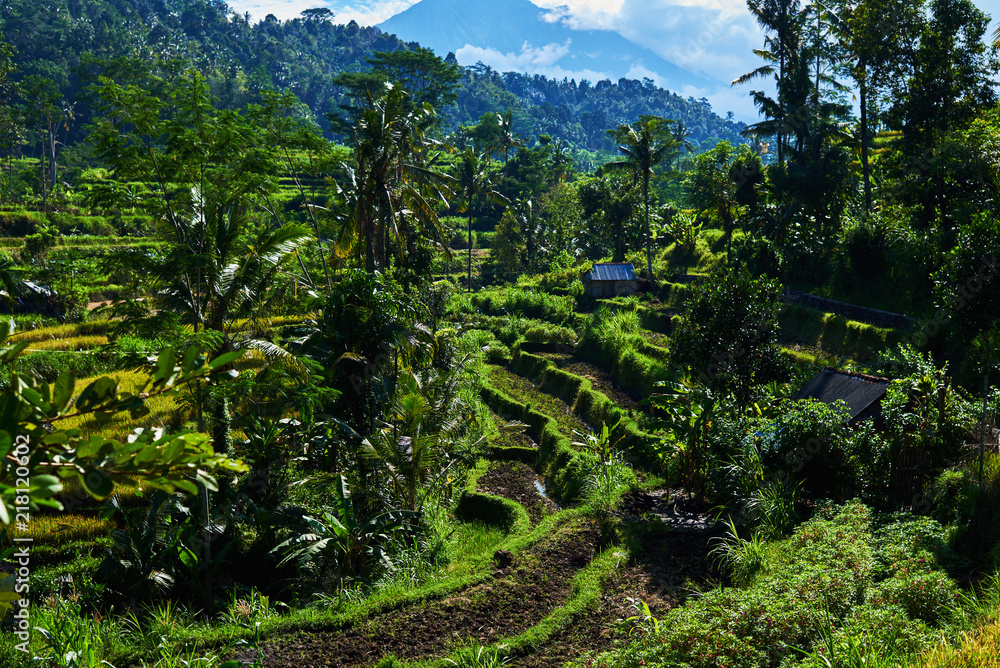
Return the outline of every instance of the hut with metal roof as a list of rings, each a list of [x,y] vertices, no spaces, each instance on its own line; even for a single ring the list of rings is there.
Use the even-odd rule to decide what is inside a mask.
[[[632,263],[595,263],[591,271],[582,277],[585,293],[596,298],[606,298],[621,295],[631,295],[637,293],[639,286],[634,267]]]
[[[873,419],[877,423],[881,423],[881,403],[892,380],[884,378],[826,368],[815,376],[792,397],[796,400],[811,398],[830,404],[842,399],[847,406],[849,413],[847,421],[851,426],[867,419]]]

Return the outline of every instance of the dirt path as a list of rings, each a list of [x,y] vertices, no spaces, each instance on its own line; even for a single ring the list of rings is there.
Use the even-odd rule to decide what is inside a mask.
[[[377,662],[382,656],[390,654],[402,659],[411,660],[444,655],[474,639],[485,644],[522,632],[537,623],[570,597],[574,574],[589,563],[598,546],[598,530],[593,523],[578,520],[566,525],[527,552],[517,556],[510,566],[498,570],[484,583],[458,592],[444,599],[431,601],[381,615],[361,625],[325,632],[303,632],[264,643],[264,665],[270,668],[292,668],[364,666]],[[246,656],[234,657],[241,660],[253,660],[248,651]]]
[[[599,605],[574,619],[531,655],[516,657],[507,665],[519,668],[548,668],[561,665],[588,652],[598,652],[609,649],[613,642],[627,637],[628,627],[621,621],[638,613],[629,601],[645,602],[654,616],[660,620],[671,610],[681,604],[696,590],[705,588],[717,575],[711,571],[709,554],[713,532],[709,529],[710,517],[699,509],[687,507],[669,490],[659,490],[651,493],[632,492],[623,499],[623,505],[617,512],[625,521],[630,523],[640,546],[635,563],[623,563],[605,586]]]
[[[389,654],[409,661],[445,655],[473,641],[488,645],[531,628],[572,596],[572,578],[594,558],[599,545],[599,528],[590,520],[573,520],[563,525],[526,552],[515,556],[511,564],[497,569],[487,581],[448,596],[380,614],[359,625],[322,632],[301,632],[267,641],[263,648],[267,668],[355,667],[370,666]],[[624,638],[628,629],[620,621],[636,613],[631,602],[645,601],[658,619],[711,579],[708,554],[711,536],[709,516],[699,509],[685,507],[682,498],[665,490],[651,493],[633,492],[626,495],[616,514],[629,525],[641,548],[634,563],[622,563],[608,582],[596,606],[579,615],[531,654],[514,656],[508,665],[520,668],[548,668],[584,654],[609,648],[614,640]],[[480,480],[479,489],[524,502],[541,499],[533,485],[538,475],[521,463],[497,463]],[[251,662],[253,655],[232,657]]]

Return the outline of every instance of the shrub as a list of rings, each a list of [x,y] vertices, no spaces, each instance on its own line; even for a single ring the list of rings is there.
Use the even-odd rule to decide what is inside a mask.
[[[846,445],[850,436],[844,417],[846,408],[842,405],[833,406],[814,400],[783,403],[783,409],[775,421],[762,432],[761,458],[766,471],[772,475],[783,475],[802,482],[805,492],[819,498],[842,498],[854,487]]]
[[[524,529],[530,525],[526,512],[521,505],[511,500],[492,495],[474,492],[466,490],[461,495],[458,501],[455,512],[458,519],[464,522],[478,521],[498,527],[508,533]]]
[[[733,242],[733,256],[732,263],[735,268],[753,275],[765,276],[769,278],[780,278],[781,257],[774,243],[766,237],[753,235],[747,235]]]
[[[892,262],[893,249],[891,232],[881,218],[867,218],[852,226],[845,226],[841,236],[841,253],[845,259],[844,265],[845,275],[851,277],[860,284],[870,283],[885,275]]]
[[[915,574],[902,569],[886,573],[882,582],[876,556],[896,532],[875,531],[872,512],[857,502],[838,507],[829,507],[801,526],[792,537],[769,552],[775,558],[768,572],[758,576],[750,587],[715,589],[676,608],[659,624],[659,633],[651,634],[602,655],[581,659],[573,665],[630,668],[647,665],[700,668],[777,666],[872,665],[866,664],[822,663],[821,656],[829,656],[831,648],[843,657],[854,643],[864,645],[858,650],[873,656],[904,657],[936,641],[934,629],[954,605],[955,586],[940,569],[931,569]],[[901,521],[907,527],[909,519],[896,517],[889,518],[886,530]],[[923,529],[937,531],[933,524],[925,524]]]
[[[954,583],[941,571],[914,571],[904,568],[901,572],[877,585],[868,598],[869,602],[877,608],[886,605],[897,605],[903,609],[910,618],[920,620],[932,626],[938,626],[949,613],[958,596],[958,591]]]

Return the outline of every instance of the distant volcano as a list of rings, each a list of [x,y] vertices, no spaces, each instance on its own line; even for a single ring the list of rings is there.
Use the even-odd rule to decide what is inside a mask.
[[[686,70],[610,30],[578,30],[568,27],[557,15],[526,0],[423,0],[378,25],[380,29],[395,34],[404,41],[415,41],[444,58],[448,52],[455,53],[461,65],[471,65],[480,61],[499,71],[517,71],[557,78],[587,79],[594,83],[601,79],[651,79],[661,87],[680,93],[687,87],[701,90],[719,87],[723,82],[711,80]]]

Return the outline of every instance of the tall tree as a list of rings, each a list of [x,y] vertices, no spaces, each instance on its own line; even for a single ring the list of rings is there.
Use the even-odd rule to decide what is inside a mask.
[[[805,15],[799,0],[747,0],[747,7],[766,34],[764,48],[753,52],[766,63],[733,81],[733,85],[741,85],[757,78],[773,78],[776,85],[776,97],[771,97],[762,91],[751,91],[755,104],[766,119],[747,128],[745,132],[759,136],[775,136],[778,162],[784,162],[789,126],[795,122],[789,118],[789,107],[794,105],[790,83],[794,79],[789,73],[795,71],[801,46],[801,36]]]
[[[212,332],[216,354],[239,348],[252,348],[270,357],[291,358],[278,346],[241,334],[248,329],[238,321],[265,319],[275,292],[280,289],[279,271],[295,250],[308,238],[308,231],[297,225],[263,224],[252,215],[264,209],[263,201],[274,186],[272,175],[276,167],[262,127],[233,111],[217,110],[203,75],[191,69],[170,82],[154,77],[144,85],[123,86],[103,77],[97,91],[104,113],[91,130],[98,154],[112,169],[113,178],[126,182],[141,181],[149,186],[142,197],[142,206],[153,215],[167,253],[161,258],[148,261],[143,268],[155,288],[152,308],[176,313],[197,332]],[[227,406],[222,402],[220,423],[228,426]],[[228,439],[228,429],[223,429],[219,438]]]
[[[354,101],[354,106],[343,106],[354,122],[367,106],[370,99],[379,97],[388,84],[407,93],[400,101],[407,111],[420,110],[426,103],[438,111],[454,103],[457,98],[458,83],[461,75],[457,64],[443,61],[428,49],[419,47],[412,51],[406,49],[389,52],[378,52],[367,61],[372,68],[367,72],[344,72],[335,78],[334,83],[347,89]],[[330,116],[335,131],[347,132],[351,123],[337,116]],[[439,122],[440,117],[435,115],[424,115],[413,118],[424,124],[426,129]]]
[[[610,250],[614,262],[624,262],[631,239],[638,235],[631,235],[632,228],[642,226],[638,220],[642,205],[637,188],[626,182],[622,176],[610,174],[599,178],[585,179],[579,184],[578,194],[583,216],[587,222],[588,229],[584,237],[584,241],[588,257],[595,260],[606,256]],[[611,248],[606,247],[609,239],[612,243]]]
[[[504,177],[506,177],[506,166],[508,162],[510,150],[516,148],[524,143],[518,134],[513,130],[512,110],[508,108],[505,114],[497,114],[500,133],[499,140],[500,146],[503,152],[504,160]]]
[[[964,126],[980,111],[996,101],[992,78],[998,65],[983,39],[990,18],[969,0],[930,0],[930,15],[921,28],[910,74],[905,80],[894,105],[889,109],[889,119],[903,131],[906,151],[914,153],[936,144],[944,133]]]
[[[688,202],[699,211],[712,213],[722,226],[725,233],[727,250],[727,262],[732,263],[732,233],[739,218],[747,209],[757,204],[753,186],[761,181],[762,167],[760,159],[746,144],[734,149],[728,142],[722,141],[713,149],[695,157],[695,165],[684,181]]]
[[[673,122],[656,116],[643,115],[634,124],[622,124],[608,132],[619,145],[619,151],[624,155],[621,160],[607,163],[604,168],[607,172],[624,171],[631,173],[635,182],[641,183],[644,208],[644,239],[647,263],[647,271],[650,282],[655,280],[652,266],[651,237],[649,222],[649,207],[650,203],[649,184],[656,168],[671,158],[678,150],[677,141],[670,133]]]
[[[745,274],[736,274],[719,270],[709,279],[696,285],[685,304],[685,315],[673,334],[672,356],[679,365],[688,369],[692,376],[714,392],[732,392],[741,403],[749,402],[754,387],[778,379],[783,375],[780,349],[777,344],[780,288],[776,282],[755,279]]]
[[[38,131],[39,142],[42,147],[42,155],[39,162],[43,200],[43,204],[47,202],[49,192],[55,188],[58,182],[58,173],[57,150],[58,144],[57,133],[65,114],[60,104],[62,99],[58,90],[50,79],[39,75],[29,75],[21,85],[26,102],[25,116],[34,123]]]
[[[985,436],[987,419],[986,404],[990,384],[989,375],[992,364],[992,335],[1000,321],[1000,265],[993,250],[1000,235],[1000,226],[994,212],[984,212],[976,216],[959,233],[956,246],[948,253],[941,269],[934,275],[936,300],[940,309],[949,315],[959,339],[971,347],[978,337],[985,361],[983,367],[983,405],[979,467],[981,480],[983,475]]]
[[[914,187],[899,190],[905,204],[915,205],[917,220],[928,228],[943,222],[945,227],[942,239],[945,247],[958,222],[948,218],[951,198],[948,170],[936,169],[931,156],[949,132],[961,129],[997,101],[993,78],[998,68],[997,56],[988,50],[983,38],[988,25],[988,17],[969,0],[930,0],[930,14],[921,27],[918,46],[914,54],[909,75],[901,80],[892,105],[886,114],[889,126],[902,131],[899,171],[901,180],[916,170],[922,173]]]
[[[467,290],[471,292],[472,286],[471,274],[473,245],[472,238],[473,209],[478,199],[483,196],[494,194],[490,171],[488,158],[486,154],[478,153],[471,147],[467,147],[460,155],[455,180],[457,189],[462,201],[458,210],[467,213],[468,250],[467,261],[468,277]]]
[[[369,271],[389,269],[390,261],[390,242],[395,241],[398,258],[412,250],[418,230],[441,248],[447,247],[444,232],[432,203],[432,198],[442,199],[447,191],[447,177],[421,159],[424,137],[425,118],[434,113],[429,104],[413,109],[408,101],[409,94],[388,83],[381,95],[370,97],[353,130],[355,169],[349,171],[348,216],[364,246],[365,265]]]
[[[15,80],[16,66],[13,61],[14,49],[7,42],[0,41],[0,149],[8,151],[13,159],[13,149],[21,140],[23,129],[21,117],[15,102],[22,94],[20,83]]]
[[[858,129],[864,189],[865,211],[872,210],[871,164],[869,154],[873,114],[877,119],[879,108],[879,92],[887,89],[904,74],[906,63],[911,61],[918,33],[922,0],[840,0],[831,7],[828,14],[841,49],[844,68],[855,84],[857,90],[860,116]]]

